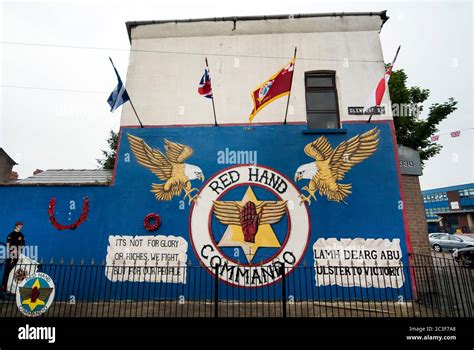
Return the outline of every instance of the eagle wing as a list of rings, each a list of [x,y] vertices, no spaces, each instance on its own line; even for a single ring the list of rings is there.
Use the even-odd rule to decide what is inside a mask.
[[[214,201],[213,203],[214,213],[216,217],[222,224],[227,225],[236,225],[241,226],[240,218],[240,214],[243,207],[236,202],[222,201]]]
[[[184,163],[184,161],[190,157],[193,153],[193,149],[189,146],[169,141],[170,140],[164,139],[165,146],[167,159],[171,162],[176,163]]]
[[[329,166],[333,175],[336,180],[342,180],[347,172],[355,165],[370,157],[376,150],[379,142],[379,130],[376,127],[362,134],[357,135],[348,140],[344,141],[337,146],[330,158]]]
[[[53,290],[52,288],[40,288],[39,291],[39,295],[38,297],[39,299],[44,301],[45,300],[50,296]]]
[[[333,152],[333,150],[329,142],[326,137],[323,136],[310,143],[305,146],[304,150],[307,155],[313,158],[317,161],[325,160],[329,158]]]
[[[282,217],[286,211],[287,205],[287,201],[278,201],[270,202],[266,201],[257,206],[257,212],[260,208],[260,218],[259,225],[268,224],[274,224],[280,221]]]
[[[132,150],[139,164],[146,167],[161,180],[164,181],[168,180],[171,177],[172,173],[173,166],[167,158],[161,151],[153,149],[142,139],[138,137],[128,134],[129,143]]]
[[[21,294],[22,299],[29,299],[31,294],[31,290],[30,288],[20,287],[19,290],[20,296]]]

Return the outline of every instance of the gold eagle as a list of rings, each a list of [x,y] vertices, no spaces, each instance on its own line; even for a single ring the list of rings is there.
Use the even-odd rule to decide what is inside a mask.
[[[131,149],[139,164],[147,168],[163,182],[158,184],[153,183],[151,191],[159,201],[169,201],[175,196],[180,196],[183,190],[185,194],[183,198],[189,197],[189,204],[193,201],[197,200],[197,195],[191,196],[193,191],[198,191],[198,188],[192,188],[191,181],[197,179],[204,181],[204,176],[202,170],[197,166],[185,163],[183,162],[193,155],[193,149],[189,146],[170,141],[165,138],[164,142],[166,154],[157,149],[153,149],[141,138],[128,134],[128,138]]]
[[[305,178],[310,180],[308,186],[301,187],[308,192],[307,196],[301,195],[302,202],[307,202],[311,204],[311,197],[316,200],[315,193],[319,190],[320,195],[324,195],[330,200],[345,203],[345,199],[351,192],[352,185],[338,183],[353,166],[363,161],[369,157],[376,151],[379,140],[379,130],[376,127],[362,134],[357,135],[348,140],[342,142],[334,150],[325,136],[320,137],[313,142],[306,145],[304,150],[307,155],[314,158],[314,162],[301,165],[297,170],[295,174],[295,182]]]
[[[286,211],[287,201],[264,201],[257,205],[251,201],[249,201],[243,205],[242,205],[235,201],[214,201],[213,210],[216,217],[223,225],[236,225],[241,227],[243,232],[245,241],[254,243],[257,232],[260,225],[278,223],[281,219]]]

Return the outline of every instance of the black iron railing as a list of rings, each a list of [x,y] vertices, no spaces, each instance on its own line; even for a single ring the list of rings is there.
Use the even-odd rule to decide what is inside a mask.
[[[438,310],[442,315],[464,317],[474,317],[474,269],[462,266],[451,258],[442,257],[427,255],[412,255],[413,275],[416,285],[415,294],[417,299],[432,310]]]
[[[23,269],[27,274],[35,269],[50,275],[55,284],[54,302],[43,317],[473,317],[474,287],[473,269],[463,267],[450,259],[440,259],[429,256],[411,255],[407,266],[342,266],[301,266],[294,268],[282,265],[276,266],[275,273],[264,287],[251,284],[252,280],[245,276],[239,281],[231,281],[229,267],[181,266],[128,266],[107,266],[103,264],[68,263],[52,261],[35,266],[30,265],[16,266],[17,271]],[[5,293],[0,300],[0,317],[20,317],[14,294]],[[13,278],[10,290],[15,291]]]

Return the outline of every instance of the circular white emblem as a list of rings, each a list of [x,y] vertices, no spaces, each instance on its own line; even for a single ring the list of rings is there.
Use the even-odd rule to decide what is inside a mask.
[[[268,93],[273,83],[273,80],[268,82],[263,86],[261,87],[259,91],[259,95],[258,100],[261,101]]]
[[[55,293],[55,288],[53,280],[46,274],[41,272],[37,272],[26,278],[19,284],[16,295],[16,300],[17,306],[21,313],[27,316],[38,316],[46,312],[53,302]]]
[[[205,267],[213,274],[217,274],[220,279],[230,284],[245,287],[260,287],[274,283],[281,279],[280,267],[284,264],[286,273],[291,272],[303,258],[310,236],[310,226],[307,205],[300,205],[299,191],[285,176],[270,168],[258,165],[239,165],[221,171],[208,180],[199,193],[199,198],[190,211],[190,231],[191,241],[196,254]]]

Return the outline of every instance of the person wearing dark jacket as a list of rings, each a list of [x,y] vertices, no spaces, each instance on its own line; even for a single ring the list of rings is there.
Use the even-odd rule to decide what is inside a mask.
[[[6,261],[1,287],[1,291],[6,291],[9,275],[12,270],[18,262],[21,254],[22,247],[25,246],[25,237],[21,231],[23,226],[23,222],[16,222],[14,231],[11,232],[7,237],[6,245],[8,254]]]

